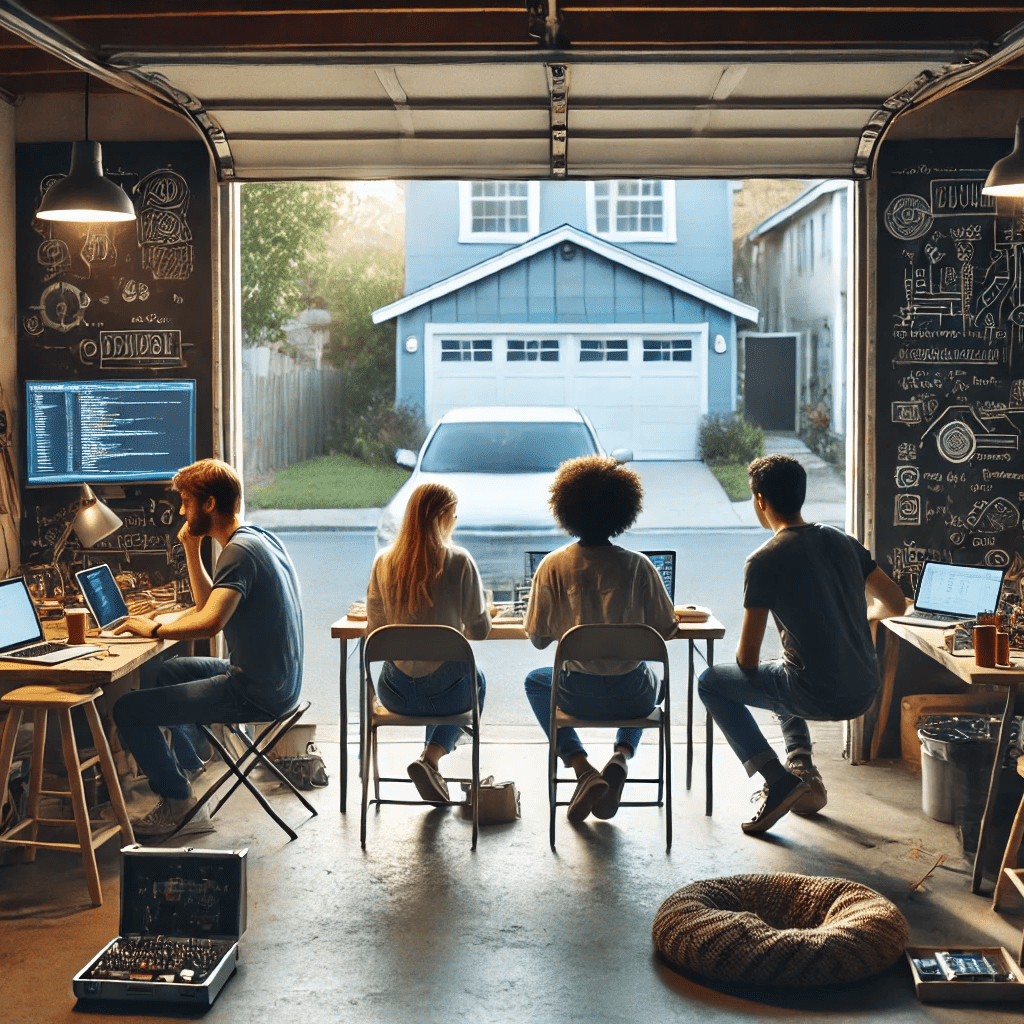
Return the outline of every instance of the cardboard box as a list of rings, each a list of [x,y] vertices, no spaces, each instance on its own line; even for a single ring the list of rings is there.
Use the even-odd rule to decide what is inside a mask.
[[[917,998],[923,1003],[942,1002],[966,1002],[979,1003],[1017,1001],[1024,1001],[1024,972],[1004,947],[984,947],[958,946],[954,944],[938,948],[944,950],[980,954],[999,960],[1013,976],[1013,981],[938,980],[922,976],[914,960],[933,959],[938,950],[934,947],[908,947],[905,952],[913,976]]]
[[[247,850],[215,850],[148,848],[134,845],[123,848],[121,866],[120,934],[108,944],[73,978],[73,991],[81,1000],[151,1002],[210,1006],[236,968],[239,939],[246,926]]]

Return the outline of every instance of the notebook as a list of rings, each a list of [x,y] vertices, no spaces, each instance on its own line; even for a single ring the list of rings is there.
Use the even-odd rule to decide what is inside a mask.
[[[129,611],[121,591],[114,578],[109,565],[103,563],[75,572],[75,579],[96,624],[101,631],[109,631],[123,624],[129,618]]]
[[[23,577],[14,577],[0,582],[0,659],[19,661],[25,663],[56,664],[103,650],[95,645],[68,646],[65,642],[47,641],[42,626]]]
[[[893,618],[893,622],[944,628],[961,621],[975,618],[979,612],[994,612],[998,607],[1005,569],[976,566],[955,565],[931,561],[923,563],[914,599],[915,610],[910,614]]]

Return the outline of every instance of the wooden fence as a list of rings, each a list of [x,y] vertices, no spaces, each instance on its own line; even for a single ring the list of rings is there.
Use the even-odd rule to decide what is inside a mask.
[[[340,408],[343,371],[336,368],[310,369],[290,373],[261,376],[243,371],[244,468],[246,479],[252,479],[327,452],[327,435],[330,423]]]

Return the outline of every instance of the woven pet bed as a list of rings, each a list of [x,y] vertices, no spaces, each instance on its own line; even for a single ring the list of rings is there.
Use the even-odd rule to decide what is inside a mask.
[[[909,939],[907,922],[894,904],[870,888],[848,880],[782,873],[741,875],[697,881],[677,891],[662,904],[653,923],[652,936],[658,952],[667,962],[686,971],[717,979],[780,986],[809,986],[854,981],[882,972],[899,959]]]

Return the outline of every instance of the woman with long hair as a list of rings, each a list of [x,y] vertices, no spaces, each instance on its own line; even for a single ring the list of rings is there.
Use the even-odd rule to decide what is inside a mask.
[[[477,566],[468,551],[450,542],[456,521],[457,494],[442,483],[425,483],[415,489],[409,501],[403,523],[393,544],[379,552],[372,566],[367,593],[367,634],[385,624],[432,624],[452,626],[474,641],[484,639],[490,631],[491,617]],[[460,662],[397,661],[384,663],[377,685],[377,697],[388,710],[407,715],[455,715],[473,706],[469,663]],[[457,726],[435,725],[426,728],[425,746],[419,758],[408,766],[408,773],[424,801],[448,802],[448,787],[439,769],[439,759],[453,749],[461,731]],[[476,676],[481,711],[484,703],[485,678],[478,669]]]

